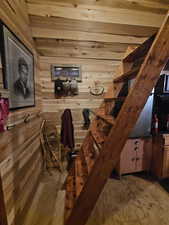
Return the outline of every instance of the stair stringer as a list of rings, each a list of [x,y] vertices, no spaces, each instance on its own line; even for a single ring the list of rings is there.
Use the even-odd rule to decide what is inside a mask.
[[[145,59],[137,76],[134,86],[127,97],[117,118],[114,126],[111,130],[102,150],[95,163],[82,191],[79,196],[73,209],[70,216],[66,222],[66,225],[84,225],[87,221],[103,188],[113,168],[114,168],[120,157],[121,152],[125,143],[137,120],[144,106],[151,91],[155,85],[159,77],[160,73],[169,57],[169,14],[167,14],[163,24]]]

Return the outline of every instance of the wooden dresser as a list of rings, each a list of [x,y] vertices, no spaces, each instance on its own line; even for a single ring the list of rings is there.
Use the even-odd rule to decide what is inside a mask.
[[[158,178],[160,179],[167,178],[169,177],[169,136],[168,134],[166,135],[159,135],[155,137],[153,137],[153,151],[152,162],[152,166],[151,170],[153,174],[154,175]]]
[[[152,139],[150,138],[142,139],[138,138],[140,139],[128,139],[128,140],[125,145],[121,154],[119,163],[118,164],[116,167],[116,172],[117,170],[118,175],[143,171],[149,171],[151,167],[152,153]]]

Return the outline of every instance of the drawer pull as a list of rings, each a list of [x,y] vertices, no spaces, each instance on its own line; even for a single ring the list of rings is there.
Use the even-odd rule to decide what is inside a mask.
[[[137,157],[136,160],[137,161],[141,159]]]
[[[138,147],[135,147],[134,150],[137,151],[138,149]]]
[[[131,161],[135,161],[136,158],[132,158]]]

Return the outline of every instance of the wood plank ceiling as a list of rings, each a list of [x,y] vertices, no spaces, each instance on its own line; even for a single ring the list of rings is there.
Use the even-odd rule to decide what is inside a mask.
[[[42,56],[48,56],[67,57],[91,59],[121,60],[128,45],[139,45],[148,37],[157,31],[160,26],[169,7],[169,0],[89,0],[26,0],[32,28],[32,34],[36,44],[38,52]]]

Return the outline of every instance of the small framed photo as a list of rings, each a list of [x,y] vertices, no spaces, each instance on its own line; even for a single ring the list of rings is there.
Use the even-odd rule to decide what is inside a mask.
[[[54,81],[58,79],[59,78],[64,81],[64,80],[69,79],[74,79],[74,78],[79,82],[83,81],[82,80],[82,78],[81,67],[77,65],[52,65],[51,68],[52,81]]]
[[[2,54],[2,60],[4,79],[4,88],[9,89],[9,105],[10,109],[15,109],[27,107],[35,106],[35,93],[34,70],[34,59],[33,55],[29,50],[1,21],[0,26],[0,49]]]

